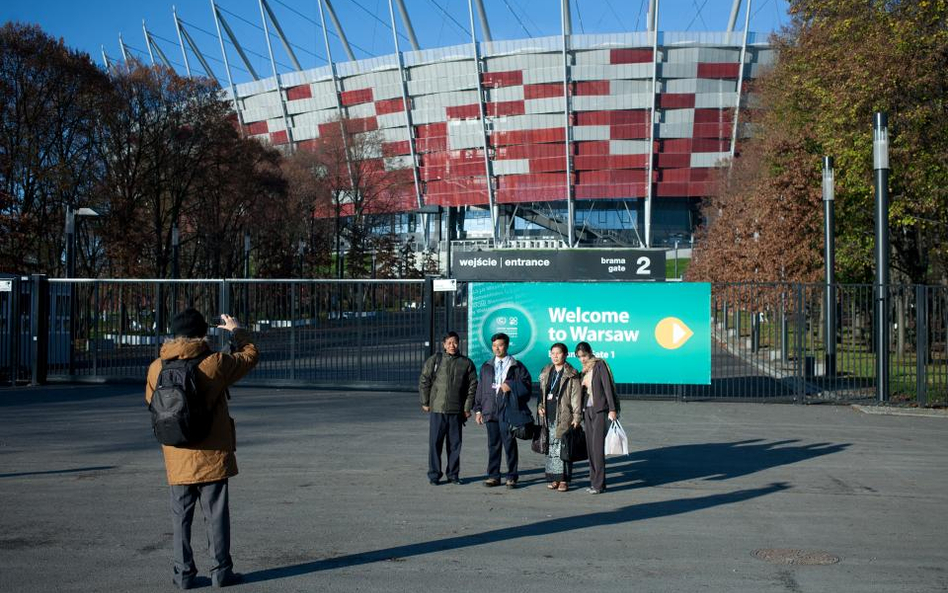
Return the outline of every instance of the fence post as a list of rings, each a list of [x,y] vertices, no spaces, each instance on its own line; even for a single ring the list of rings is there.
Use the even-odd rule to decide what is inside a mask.
[[[93,376],[98,376],[98,351],[100,339],[99,328],[100,304],[100,298],[99,283],[96,279],[93,283],[94,296],[93,300],[94,304],[92,324],[92,329],[90,339],[92,342],[93,364]]]
[[[223,279],[220,282],[218,299],[219,303],[219,313],[221,314],[225,313],[230,314],[230,286],[227,280]],[[222,349],[225,347],[227,338],[224,331],[219,332],[219,344]]]
[[[752,313],[751,324],[751,353],[757,354],[759,350],[760,336],[760,313],[756,311]]]
[[[36,386],[46,383],[48,367],[49,311],[49,284],[46,275],[34,274],[32,278],[31,305],[31,385]]]
[[[159,280],[156,284],[156,289],[155,293],[156,297],[155,310],[155,327],[156,352],[159,357],[162,344],[161,343],[161,338],[163,334],[165,318],[164,309],[164,287]]]
[[[16,387],[19,374],[19,363],[21,332],[20,324],[21,320],[19,300],[21,295],[20,278],[21,277],[17,276],[12,279],[12,291],[10,295],[9,306],[9,339],[8,343],[10,350],[10,367],[11,371],[10,382],[12,387]]]
[[[794,346],[797,363],[796,365],[797,373],[797,390],[795,401],[801,404],[805,402],[805,382],[806,364],[804,348],[804,342],[805,324],[803,284],[799,283],[795,283],[795,315],[796,321],[795,325]]]
[[[298,317],[297,281],[290,282],[291,300],[290,331],[290,359],[291,363],[290,372],[290,380],[296,380],[297,356],[297,338],[296,321]],[[244,322],[249,324],[249,312]],[[249,305],[245,305],[249,309]]]
[[[364,294],[364,284],[360,281],[357,282],[357,305],[356,309],[357,321],[357,350],[358,354],[357,363],[357,376],[359,381],[362,381],[364,377],[363,371],[364,367],[364,318],[363,320],[364,310],[363,302]]]
[[[433,356],[435,348],[435,318],[434,307],[433,276],[426,275],[423,292],[423,298],[425,314],[425,324],[427,328],[427,340],[425,344],[427,351],[427,356]]]
[[[789,338],[788,334],[789,326],[786,310],[786,291],[784,290],[781,294],[781,360],[786,364],[789,360]]]
[[[916,285],[916,318],[915,322],[916,334],[916,402],[918,406],[927,406],[928,402],[927,393],[927,382],[928,340],[928,288],[923,285]]]

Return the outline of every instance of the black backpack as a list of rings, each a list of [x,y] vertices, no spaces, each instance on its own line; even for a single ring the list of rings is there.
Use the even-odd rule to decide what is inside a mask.
[[[156,438],[162,445],[177,446],[197,443],[204,439],[210,431],[212,420],[212,410],[207,409],[202,395],[198,392],[196,380],[196,369],[201,362],[213,353],[209,351],[196,358],[186,359],[162,360],[162,366],[149,407],[151,413],[153,430]]]

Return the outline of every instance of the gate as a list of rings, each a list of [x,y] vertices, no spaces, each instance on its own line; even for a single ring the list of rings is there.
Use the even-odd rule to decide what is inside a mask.
[[[423,280],[179,280],[51,279],[35,276],[28,279],[12,278],[9,291],[0,291],[0,381],[7,385],[46,381],[143,381],[148,366],[169,334],[173,313],[191,305],[209,316],[229,311],[253,332],[262,357],[255,371],[244,380],[245,384],[414,390],[423,359],[439,347],[440,336],[450,328],[462,336],[462,351],[467,347],[468,284],[459,281],[455,292],[433,292],[431,279]],[[868,285],[837,285],[829,292],[824,285],[780,283],[712,284],[712,376],[710,386],[622,384],[617,387],[623,397],[703,400],[825,402],[875,402],[877,348],[873,341],[875,288]],[[948,393],[948,286],[893,285],[887,288],[890,308],[889,387],[891,401],[921,405],[946,405]],[[224,331],[210,330],[217,347],[226,347]],[[829,311],[836,313],[834,331],[828,337],[825,322]]]

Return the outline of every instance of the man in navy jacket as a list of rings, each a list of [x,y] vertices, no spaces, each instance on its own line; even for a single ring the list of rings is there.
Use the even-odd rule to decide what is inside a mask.
[[[527,406],[532,394],[530,373],[525,366],[508,354],[509,336],[500,332],[491,337],[493,357],[482,365],[473,409],[476,422],[486,426],[488,434],[488,478],[484,484],[488,487],[500,486],[501,446],[507,459],[507,473],[506,488],[511,489],[516,487],[518,476],[518,449],[516,440],[506,421],[504,412],[511,394],[517,399],[521,407]]]

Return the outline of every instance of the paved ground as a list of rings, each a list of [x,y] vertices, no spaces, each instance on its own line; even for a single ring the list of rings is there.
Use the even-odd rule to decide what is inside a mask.
[[[485,432],[469,422],[462,460],[463,485],[430,487],[424,477],[427,422],[410,394],[318,392],[280,389],[235,389],[233,396],[241,474],[231,482],[235,561],[250,581],[236,591],[582,591],[913,592],[948,591],[948,519],[948,419],[865,415],[846,407],[707,403],[625,402],[623,415],[636,449],[629,458],[609,462],[610,491],[600,496],[588,496],[580,488],[564,494],[549,492],[542,483],[541,458],[522,446],[522,488],[514,491],[482,488],[486,441]],[[129,386],[68,386],[0,391],[0,589],[4,592],[170,591],[170,520],[160,452],[151,435],[140,388]],[[754,557],[758,549],[792,549],[838,556],[833,565],[779,565]],[[198,568],[208,565],[200,521],[194,525]],[[585,466],[576,485],[584,486]]]

